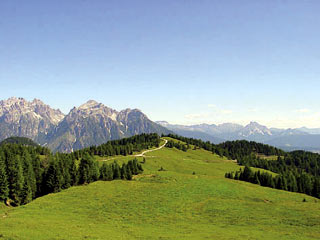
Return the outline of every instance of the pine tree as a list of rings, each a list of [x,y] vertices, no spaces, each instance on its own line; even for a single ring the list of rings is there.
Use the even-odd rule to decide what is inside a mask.
[[[20,157],[19,155],[13,155],[11,152],[7,157],[6,161],[7,165],[7,172],[9,187],[9,197],[13,202],[16,205],[20,205],[21,201],[21,196],[23,191],[24,183],[23,170],[21,162]]]
[[[95,181],[99,180],[100,176],[100,172],[99,163],[96,161],[93,162],[92,175],[92,180]]]
[[[318,177],[316,178],[315,179],[313,184],[312,195],[315,197],[320,198],[320,178]]]
[[[255,172],[254,175],[252,183],[260,185],[260,182],[257,172]]]
[[[239,180],[239,172],[237,170],[234,177],[235,180]]]
[[[63,179],[62,180],[63,177],[61,173],[61,171],[56,161],[52,160],[51,160],[48,168],[45,174],[44,181],[44,188],[45,193],[59,192],[61,190]]]
[[[74,186],[78,184],[78,176],[77,167],[74,159],[73,158],[69,169],[70,180],[71,182],[70,181],[71,186]]]
[[[89,183],[98,180],[100,176],[99,168],[98,163],[93,158],[93,157],[86,153],[82,158],[80,162],[79,169],[79,182],[80,184]]]
[[[3,152],[0,152],[0,200],[4,200],[8,198],[9,194],[9,187],[7,178],[6,169],[5,165],[4,156]]]
[[[119,166],[117,162],[115,160],[114,163],[112,165],[113,175],[113,179],[120,179],[121,177],[120,167]]]
[[[121,169],[120,168],[121,175],[121,179],[127,179],[127,169],[126,171],[127,165],[124,163],[123,162]]]
[[[112,173],[112,169],[111,168],[108,164],[104,163],[103,164],[100,169],[100,179],[104,181],[109,181],[113,179]]]
[[[32,201],[32,191],[31,186],[30,186],[28,181],[25,181],[23,187],[21,194],[21,204],[26,204]]]
[[[89,171],[90,167],[89,160],[89,156],[87,153],[86,155],[82,157],[79,166],[79,183],[81,184],[90,183]]]
[[[125,179],[129,180],[132,180],[132,174],[131,170],[127,164],[126,166],[126,170],[127,178]]]
[[[243,173],[242,180],[246,181],[250,181],[251,178],[253,174],[252,170],[249,168],[251,167],[245,166]]]
[[[140,173],[138,160],[135,158],[133,161],[133,165],[134,175],[136,175]]]
[[[44,170],[41,166],[41,163],[39,155],[32,153],[31,156],[33,169],[36,181],[36,192],[35,196],[37,197],[42,195],[42,184],[43,178],[42,180]]]
[[[21,159],[23,167],[24,182],[23,193],[22,192],[23,197],[22,198],[23,204],[25,204],[29,202],[34,198],[35,198],[37,189],[36,180],[33,167],[32,164],[31,156],[25,149],[22,153]]]

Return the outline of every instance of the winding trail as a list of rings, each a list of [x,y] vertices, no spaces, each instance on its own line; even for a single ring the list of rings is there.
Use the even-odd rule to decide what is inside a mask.
[[[145,154],[149,152],[151,152],[159,150],[163,148],[167,144],[168,140],[164,139],[162,139],[166,142],[164,144],[159,147],[155,149],[146,150],[139,154],[133,156],[138,157],[143,157],[144,155]]]
[[[167,144],[168,140],[164,139],[162,139],[166,142],[164,144],[159,147],[155,149],[146,150],[139,154],[133,155],[130,156],[139,157],[143,157],[145,153],[156,151],[162,149]],[[120,158],[123,156],[117,156],[119,157],[115,157],[107,159],[102,160],[100,160],[104,162]]]

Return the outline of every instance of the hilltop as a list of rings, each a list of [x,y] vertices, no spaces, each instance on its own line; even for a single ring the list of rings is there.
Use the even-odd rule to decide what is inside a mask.
[[[165,147],[153,152],[146,153],[141,157],[136,157],[143,167],[144,172],[138,175],[131,181],[116,180],[112,181],[99,181],[83,186],[72,187],[59,193],[51,194],[37,199],[26,205],[15,208],[9,208],[2,206],[0,210],[0,233],[3,239],[155,239],[300,239],[320,239],[320,207],[318,199],[299,193],[295,193],[264,187],[241,181],[232,180],[224,177],[224,173],[237,170],[241,167],[234,161],[189,144],[189,148],[184,151],[176,148]],[[135,154],[125,156],[94,156],[100,164],[106,163],[110,164],[116,160],[120,164],[134,158]],[[169,142],[186,145],[183,141],[166,137]]]

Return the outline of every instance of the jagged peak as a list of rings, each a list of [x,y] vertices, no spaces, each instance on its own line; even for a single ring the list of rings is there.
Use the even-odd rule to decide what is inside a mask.
[[[6,100],[2,100],[1,103],[5,103],[10,105],[21,102],[26,102],[28,101],[23,98],[19,97],[17,97],[14,96],[9,98]]]
[[[259,122],[253,121],[252,121],[247,125],[256,125],[263,126],[258,123]]]
[[[96,102],[98,101],[92,100],[88,100],[87,102],[81,105],[80,105],[78,109],[87,109],[95,107],[99,105],[103,105],[103,104]]]
[[[116,120],[116,117],[118,113],[117,111],[104,105],[104,104],[98,102],[94,100],[88,100],[87,102],[79,106],[78,108],[74,107],[70,112],[68,115],[72,118],[73,118],[76,116],[80,116],[86,118],[90,116],[100,115],[101,116],[105,116],[111,118],[112,120]]]
[[[44,104],[41,100],[35,98],[33,101],[28,101],[21,97],[11,97],[5,100],[0,101],[0,116],[6,113],[7,118],[12,122],[19,122],[20,117],[23,115],[30,115],[38,119],[45,119],[49,120],[52,124],[57,124],[63,119],[64,115],[60,110],[53,109],[48,105]]]
[[[46,105],[47,104],[43,104],[45,103],[39,99],[35,98],[34,98],[32,102],[34,104],[42,105]]]
[[[141,113],[143,112],[139,109],[135,108],[136,109],[127,108],[121,111],[122,112],[126,113],[135,112],[141,112]]]

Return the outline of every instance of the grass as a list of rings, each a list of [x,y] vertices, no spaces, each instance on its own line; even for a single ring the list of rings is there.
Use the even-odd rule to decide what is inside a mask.
[[[174,149],[164,148],[158,151],[146,153],[146,162],[143,166],[145,170],[143,174],[138,176],[132,181],[97,182],[84,186],[73,187],[56,194],[51,194],[36,200],[27,205],[15,208],[0,206],[0,239],[178,239],[320,239],[320,200],[305,195],[267,188],[244,182],[224,178],[224,173],[240,169],[236,163],[220,157],[204,150],[189,150],[185,152]],[[118,162],[125,161],[134,157],[119,157]],[[161,166],[167,171],[158,171]],[[142,162],[142,157],[137,158]]]
[[[278,156],[277,155],[273,155],[267,156],[263,154],[257,154],[257,158],[258,156],[259,158],[271,161],[274,161],[278,159]],[[279,156],[283,159],[285,157],[281,156]]]

